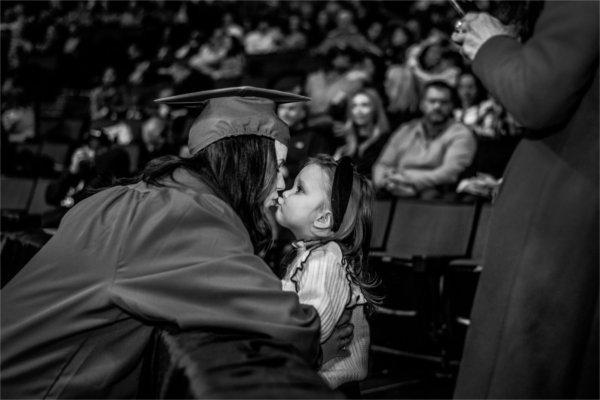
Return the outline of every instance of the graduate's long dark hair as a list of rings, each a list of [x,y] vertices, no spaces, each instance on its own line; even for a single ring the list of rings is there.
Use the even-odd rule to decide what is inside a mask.
[[[239,215],[247,230],[254,246],[255,253],[262,256],[270,247],[273,241],[271,226],[268,221],[264,203],[275,188],[277,176],[277,163],[274,143],[273,139],[261,136],[246,135],[233,138],[224,138],[206,147],[190,158],[185,158],[174,156],[166,156],[151,160],[136,178],[120,181],[119,184],[129,184],[142,181],[152,185],[165,186],[164,177],[172,177],[175,170],[181,167],[193,172]]]

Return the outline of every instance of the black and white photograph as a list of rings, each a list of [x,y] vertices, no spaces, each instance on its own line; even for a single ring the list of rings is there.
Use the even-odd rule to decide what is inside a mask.
[[[89,399],[598,399],[600,386],[598,314],[599,268],[599,0],[3,0],[0,4],[0,399],[76,398]]]

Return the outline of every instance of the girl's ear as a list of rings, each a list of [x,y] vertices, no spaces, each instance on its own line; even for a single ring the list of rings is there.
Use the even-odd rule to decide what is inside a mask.
[[[333,213],[329,210],[324,210],[318,214],[314,221],[313,220],[313,225],[319,233],[328,234],[330,229],[333,224]]]

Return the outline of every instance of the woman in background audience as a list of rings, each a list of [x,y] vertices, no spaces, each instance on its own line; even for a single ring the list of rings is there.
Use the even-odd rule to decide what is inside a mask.
[[[105,69],[102,76],[100,85],[92,90],[90,94],[90,111],[92,120],[111,119],[115,116],[113,114],[116,109],[124,107],[125,103],[124,93],[117,83],[117,75],[114,67],[110,66]]]
[[[472,129],[475,134],[479,136],[493,137],[496,134],[495,129],[498,115],[501,108],[493,100],[487,99],[487,93],[479,80],[469,71],[465,71],[459,76],[457,89],[460,105],[454,111],[454,118]]]
[[[343,139],[343,144],[335,152],[334,156],[337,160],[343,156],[351,157],[360,173],[370,177],[372,167],[387,140],[389,132],[389,123],[379,94],[373,88],[365,88],[355,93],[348,102],[347,121],[335,134]]]

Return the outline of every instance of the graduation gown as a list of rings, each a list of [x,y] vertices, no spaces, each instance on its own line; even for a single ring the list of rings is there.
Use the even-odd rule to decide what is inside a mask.
[[[461,398],[547,398],[598,397],[598,49],[598,2],[547,1],[536,23],[533,37],[523,44],[506,36],[495,37],[484,43],[474,59],[473,70],[489,90],[530,132],[519,144],[507,168],[503,185],[494,206],[489,237],[456,388],[455,396]]]
[[[314,363],[319,351],[319,318],[313,307],[299,305],[296,294],[283,292],[279,281],[262,259],[255,255],[249,235],[241,220],[232,208],[216,196],[196,176],[180,168],[165,187],[150,186],[144,183],[109,188],[82,201],[66,214],[56,234],[2,291],[1,378],[3,398],[76,397],[80,398],[131,397],[136,395],[143,354],[154,326],[167,326],[187,330],[207,328],[223,328],[263,334],[292,343],[307,362]]]

